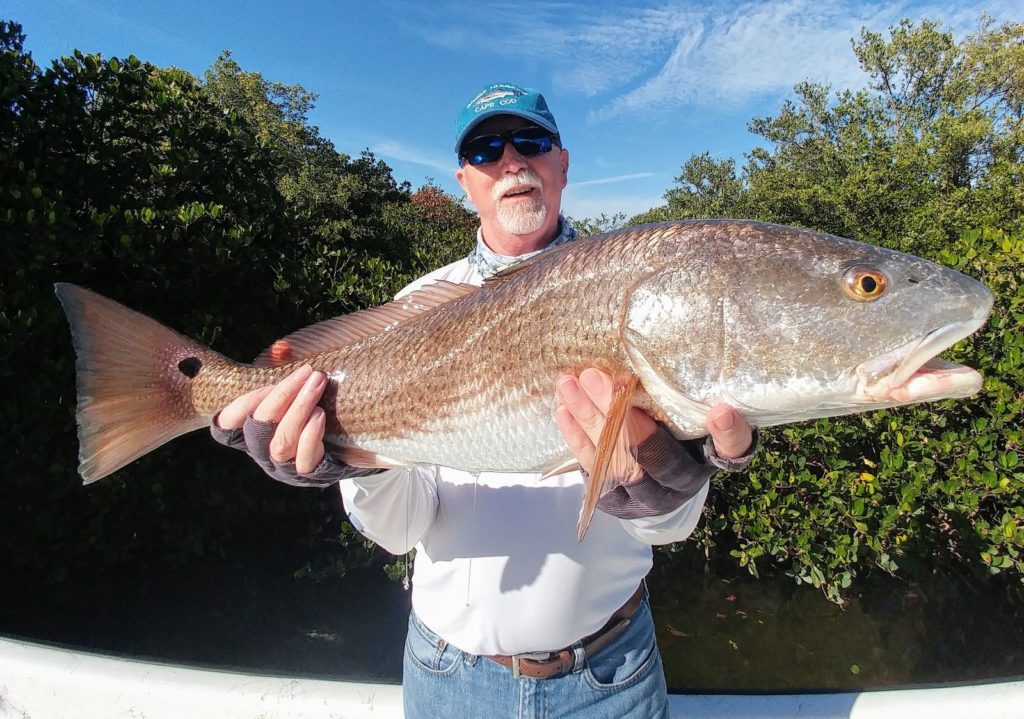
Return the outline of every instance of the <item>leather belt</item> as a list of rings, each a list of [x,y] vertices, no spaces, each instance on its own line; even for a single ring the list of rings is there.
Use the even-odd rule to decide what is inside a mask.
[[[645,595],[645,586],[642,582],[632,595],[609,619],[600,629],[572,645],[557,651],[526,653],[514,655],[490,655],[486,658],[512,670],[515,678],[547,679],[568,674],[583,663],[587,656],[592,656],[610,643],[626,629]]]

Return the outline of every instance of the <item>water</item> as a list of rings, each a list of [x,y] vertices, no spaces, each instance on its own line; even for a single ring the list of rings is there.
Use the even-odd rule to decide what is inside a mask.
[[[725,691],[853,690],[988,680],[1024,676],[1024,591],[1000,581],[982,581],[946,571],[921,572],[913,582],[878,573],[853,585],[847,605],[843,609],[809,587],[798,587],[790,579],[757,580],[728,566],[704,570],[682,562],[660,563],[650,577],[655,619],[669,686],[678,690]]]
[[[856,689],[978,680],[1024,675],[1024,600],[1019,589],[936,572],[914,582],[878,576],[853,587],[849,605],[843,610],[812,589],[795,586],[789,579],[754,580],[726,565],[712,569],[686,556],[659,560],[649,581],[669,687],[692,691],[759,691]],[[8,578],[17,590],[0,593],[0,634],[188,664],[229,667],[257,672],[399,682],[409,594],[374,568],[318,582],[293,578],[301,553],[254,551],[223,559],[207,558],[181,568],[141,567],[74,572],[61,585],[33,584],[27,577]]]
[[[130,574],[101,571],[71,575],[57,588],[19,586],[18,593],[6,592],[0,602],[0,634],[69,645],[95,651],[196,665],[278,674],[292,674],[373,681],[400,681],[402,654],[409,595],[377,570],[360,570],[340,579],[318,582],[293,579],[294,566],[254,559],[245,563],[205,560],[180,569],[158,570],[141,568]]]

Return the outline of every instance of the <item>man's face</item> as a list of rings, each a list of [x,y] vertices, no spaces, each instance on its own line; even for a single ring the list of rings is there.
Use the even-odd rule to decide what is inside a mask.
[[[478,211],[485,240],[491,249],[502,254],[518,254],[542,247],[552,240],[556,232],[562,191],[567,184],[568,152],[555,145],[550,152],[527,158],[522,156],[510,143],[505,145],[502,157],[497,162],[476,166],[465,163],[456,173],[456,178]],[[498,134],[533,125],[523,118],[508,115],[489,118],[476,127],[467,139],[490,134]]]

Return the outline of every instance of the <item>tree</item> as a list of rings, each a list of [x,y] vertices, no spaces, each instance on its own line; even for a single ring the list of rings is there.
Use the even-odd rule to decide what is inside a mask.
[[[389,299],[407,280],[456,246],[467,248],[473,239],[470,215],[445,193],[427,188],[415,203],[408,185],[396,183],[387,165],[367,152],[354,159],[339,153],[305,121],[314,97],[299,87],[269,83],[223,56],[205,84],[180,69],[154,67],[135,58],[106,58],[77,51],[42,70],[26,52],[20,26],[0,22],[0,195],[7,199],[0,209],[0,330],[5,338],[0,375],[6,401],[0,410],[5,429],[0,438],[0,551],[5,567],[34,567],[59,575],[78,561],[113,563],[141,554],[181,561],[207,553],[271,520],[280,527],[290,519],[306,528],[311,510],[332,512],[329,501],[264,480],[239,454],[224,451],[199,434],[157,451],[86,490],[76,474],[74,359],[66,324],[53,293],[53,282],[68,281],[88,286],[148,314],[242,361],[287,333],[316,320]],[[335,528],[320,522],[311,533],[333,532]]]
[[[578,233],[583,236],[592,236],[614,231],[623,227],[626,223],[626,217],[625,213],[615,213],[610,216],[603,213],[595,218],[589,218],[577,219],[569,217],[568,219],[573,225]]]
[[[735,162],[731,157],[715,161],[708,152],[691,157],[683,166],[681,175],[675,178],[678,187],[669,190],[665,195],[669,214],[676,218],[742,217],[745,213],[743,207],[745,192],[742,180],[736,175]]]
[[[985,224],[1016,231],[1024,220],[1024,197],[1018,181],[1022,161],[1021,88],[1024,84],[1024,24],[994,25],[985,19],[977,32],[958,44],[933,21],[903,21],[891,29],[889,38],[864,30],[852,47],[868,79],[868,90],[839,92],[832,101],[828,86],[807,82],[796,87],[797,101],[787,102],[777,116],[752,120],[749,128],[769,141],[773,148],[752,151],[744,171],[753,214],[761,218],[810,226],[883,244],[922,251],[950,242],[971,226]]]
[[[805,226],[907,250],[934,251],[972,226],[985,225],[1016,231],[1024,224],[1024,188],[1019,180],[1024,160],[1022,114],[1024,91],[1024,25],[1009,23],[999,26],[984,18],[976,32],[959,43],[935,21],[902,21],[885,34],[863,30],[852,48],[867,78],[867,89],[834,91],[828,84],[801,82],[776,115],[752,119],[748,129],[768,141],[768,147],[753,149],[738,176],[732,159],[716,161],[706,153],[692,156],[665,196],[668,204],[634,220],[732,215]]]
[[[42,70],[25,51],[20,26],[3,22],[0,26],[0,80],[5,100],[0,110],[0,194],[9,199],[0,215],[5,240],[0,246],[0,323],[5,339],[0,375],[7,401],[0,410],[6,428],[0,439],[0,510],[5,531],[0,546],[9,567],[28,565],[59,571],[100,542],[108,562],[132,555],[155,538],[161,551],[178,557],[217,546],[267,494],[241,491],[242,479],[223,469],[231,458],[183,457],[181,446],[140,462],[111,481],[85,491],[76,476],[74,362],[66,325],[53,293],[53,282],[68,281],[91,287],[157,317],[233,356],[249,357],[299,320],[274,289],[284,250],[287,205],[274,186],[273,160],[242,118],[223,114],[188,73],[157,68],[132,57],[121,60],[76,52]],[[194,512],[234,480],[240,501],[221,515]],[[255,323],[238,308],[261,307],[267,322]],[[139,528],[136,517],[143,514],[164,519]]]
[[[295,269],[294,287],[302,287],[308,297],[317,298],[311,306],[318,313],[339,314],[386,300],[400,287],[396,279],[405,276],[414,241],[411,229],[381,220],[391,205],[408,205],[411,197],[410,185],[396,183],[389,167],[368,151],[354,158],[340,152],[307,121],[317,96],[300,86],[268,81],[260,73],[244,71],[226,50],[205,73],[205,91],[224,111],[244,118],[262,145],[272,153],[277,174],[274,184],[289,205],[289,232],[303,266]]]

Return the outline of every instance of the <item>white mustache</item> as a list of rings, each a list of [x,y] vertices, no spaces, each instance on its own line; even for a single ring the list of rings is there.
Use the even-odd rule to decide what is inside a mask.
[[[531,186],[543,192],[543,180],[535,173],[529,169],[524,169],[513,175],[504,175],[497,181],[493,190],[493,200],[498,201],[507,193],[513,190],[521,189],[525,186]]]

